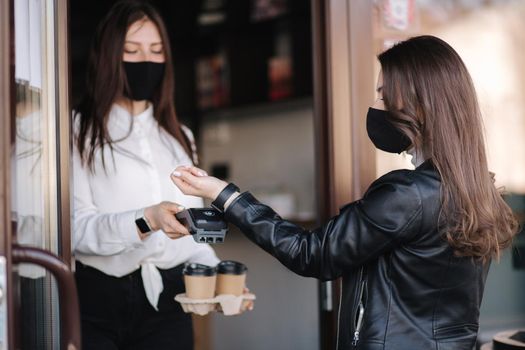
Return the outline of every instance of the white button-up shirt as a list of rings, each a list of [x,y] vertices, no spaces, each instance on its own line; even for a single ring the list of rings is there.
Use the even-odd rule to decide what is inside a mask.
[[[158,268],[167,269],[185,262],[196,262],[213,266],[220,262],[209,245],[197,243],[190,236],[172,240],[161,231],[155,232],[142,241],[139,237],[135,220],[140,209],[166,201],[175,202],[187,208],[204,206],[201,198],[185,195],[171,182],[170,174],[178,165],[187,165],[192,163],[180,143],[159,126],[153,115],[152,104],[142,113],[134,117],[125,109],[115,104],[111,109],[108,122],[108,132],[114,142],[112,155],[109,146],[104,147],[104,157],[106,168],[102,167],[102,159],[100,150],[95,154],[94,173],[86,165],[82,165],[76,147],[73,153],[73,183],[74,203],[72,248],[76,259],[109,275],[121,277],[134,271],[140,267],[147,298],[153,307],[157,308],[159,296],[163,289],[163,284]],[[185,128],[188,138],[193,138],[190,131]]]

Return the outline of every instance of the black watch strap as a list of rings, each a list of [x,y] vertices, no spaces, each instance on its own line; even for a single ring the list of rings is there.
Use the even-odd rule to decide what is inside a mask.
[[[240,191],[240,190],[235,184],[231,183],[229,183],[219,194],[215,200],[211,203],[211,206],[218,210],[222,212],[224,212],[224,205],[229,198],[236,192]]]

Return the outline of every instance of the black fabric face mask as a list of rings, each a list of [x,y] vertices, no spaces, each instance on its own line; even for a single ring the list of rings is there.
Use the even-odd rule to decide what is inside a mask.
[[[411,143],[410,139],[403,133],[390,121],[391,117],[388,111],[373,108],[369,108],[367,115],[367,132],[370,139],[377,148],[386,152],[393,153],[400,153],[406,150],[410,147]]]
[[[146,61],[138,62],[128,62],[124,61],[123,64],[130,92],[125,92],[125,95],[133,100],[139,101],[144,100],[151,100],[156,89],[162,80],[165,68],[165,63],[159,63]]]

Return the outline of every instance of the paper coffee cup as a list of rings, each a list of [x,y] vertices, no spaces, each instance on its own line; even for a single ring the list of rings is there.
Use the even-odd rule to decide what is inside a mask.
[[[216,291],[217,295],[228,294],[238,296],[242,295],[244,290],[246,279],[246,275],[247,267],[243,264],[239,262],[233,261],[221,261],[217,266],[217,286]]]
[[[193,263],[186,264],[183,270],[184,280],[186,291],[186,297],[194,299],[210,299],[215,296],[216,278],[216,268],[205,265]]]

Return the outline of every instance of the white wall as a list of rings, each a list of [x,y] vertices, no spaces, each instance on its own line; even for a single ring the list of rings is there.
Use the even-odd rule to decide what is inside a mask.
[[[310,100],[261,110],[249,109],[236,111],[233,116],[216,116],[204,122],[201,137],[202,167],[208,171],[213,163],[229,162],[230,166],[230,179],[244,190],[269,193],[286,192],[293,194],[296,200],[296,213],[309,217],[313,216],[315,205],[315,185],[313,112]],[[239,349],[262,350],[286,350],[290,349],[315,350],[319,348],[318,280],[298,276],[288,270],[275,259],[247,239],[237,229],[231,228],[224,244],[214,246],[221,260],[231,259],[243,262],[249,267],[247,285],[257,296],[254,311],[233,317],[213,315],[211,319],[212,350],[235,350]]]
[[[307,100],[267,110],[250,109],[237,111],[226,118],[217,118],[203,123],[201,138],[201,164],[208,171],[213,163],[230,163],[230,178],[243,190],[268,193],[279,193],[284,192],[293,194],[298,214],[313,217],[315,210],[315,182],[313,112],[311,101]]]

